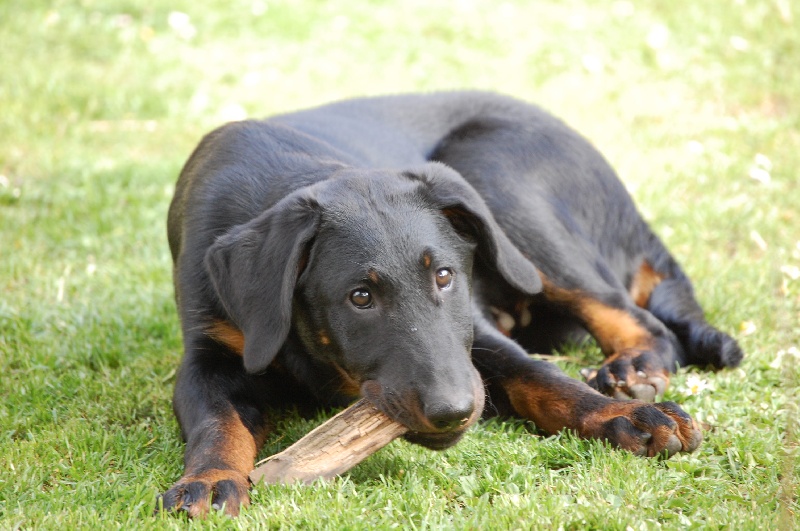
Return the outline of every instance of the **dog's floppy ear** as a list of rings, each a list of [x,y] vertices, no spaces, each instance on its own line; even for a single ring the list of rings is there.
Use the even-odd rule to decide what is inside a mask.
[[[536,294],[542,290],[541,278],[536,268],[516,247],[498,225],[489,209],[477,191],[456,171],[441,163],[433,162],[418,169],[406,173],[407,177],[424,182],[427,186],[429,198],[448,218],[457,230],[471,234],[478,242],[478,254],[496,269],[511,286],[527,294]]]
[[[316,232],[319,220],[319,210],[313,200],[294,194],[289,196],[251,221],[238,226],[219,238],[208,250],[205,257],[206,267],[221,302],[234,323],[244,333],[244,347],[243,360],[245,369],[251,373],[263,372],[275,357],[287,338],[291,325],[293,291],[300,271],[303,253]]]

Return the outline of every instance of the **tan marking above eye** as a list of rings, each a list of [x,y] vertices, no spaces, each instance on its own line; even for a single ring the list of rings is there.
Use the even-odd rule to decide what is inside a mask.
[[[329,345],[331,342],[330,338],[326,330],[319,330],[318,333],[318,337],[320,344],[324,345],[325,346]]]
[[[429,253],[425,252],[422,256],[422,264],[425,269],[427,269],[431,266],[432,260],[432,259]]]

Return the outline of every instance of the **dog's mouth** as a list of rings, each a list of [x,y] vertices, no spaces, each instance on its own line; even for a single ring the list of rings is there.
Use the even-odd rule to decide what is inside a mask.
[[[364,382],[361,387],[362,395],[381,411],[393,420],[406,426],[409,430],[403,437],[409,442],[420,445],[433,450],[442,450],[453,446],[462,438],[464,434],[481,416],[483,409],[485,397],[485,393],[482,382],[476,372],[477,379],[474,386],[475,407],[471,415],[456,425],[438,429],[421,414],[421,408],[417,400],[402,397],[384,389],[379,382],[374,380]]]
[[[456,431],[439,433],[417,432],[411,431],[405,434],[404,438],[409,442],[420,445],[432,450],[443,450],[453,446],[460,440],[466,431],[466,428]]]

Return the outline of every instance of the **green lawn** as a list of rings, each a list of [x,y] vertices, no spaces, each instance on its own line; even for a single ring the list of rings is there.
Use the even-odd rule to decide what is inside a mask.
[[[800,7],[790,0],[626,1],[430,1],[189,0],[0,0],[0,529],[235,528],[585,529],[789,528],[798,527],[800,312]],[[490,88],[543,104],[591,138],[616,166],[644,213],[691,275],[711,321],[738,338],[747,353],[741,368],[714,374],[693,370],[679,372],[667,394],[708,427],[698,452],[664,461],[645,460],[570,436],[542,437],[527,423],[482,423],[455,448],[438,454],[397,441],[340,479],[311,487],[261,486],[252,491],[253,505],[236,521],[216,514],[201,523],[172,515],[151,516],[155,497],[182,474],[182,446],[170,396],[181,351],[165,230],[166,211],[180,167],[203,133],[227,120],[298,108],[347,96],[453,88]],[[262,453],[280,450],[319,422],[287,418]],[[569,355],[596,364],[600,355],[592,348]],[[582,363],[560,362],[574,375]]]

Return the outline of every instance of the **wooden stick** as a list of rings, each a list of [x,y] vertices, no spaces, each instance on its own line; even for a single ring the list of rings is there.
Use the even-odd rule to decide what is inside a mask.
[[[331,478],[350,469],[407,431],[406,427],[386,416],[364,398],[357,402],[313,430],[285,450],[258,463],[256,468],[248,475],[253,484],[263,481],[269,483],[290,483],[300,481],[307,484],[318,478]]]

